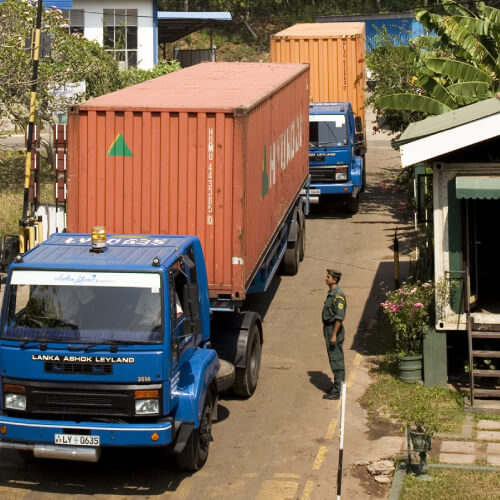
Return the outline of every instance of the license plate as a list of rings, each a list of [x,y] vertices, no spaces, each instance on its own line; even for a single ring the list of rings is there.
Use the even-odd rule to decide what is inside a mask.
[[[319,189],[309,189],[309,194],[312,195],[319,195],[321,194],[321,190]],[[302,195],[306,195],[307,193],[307,192],[304,188],[301,192]]]
[[[69,434],[55,434],[55,444],[63,445],[82,446],[100,446],[100,436],[83,435]]]

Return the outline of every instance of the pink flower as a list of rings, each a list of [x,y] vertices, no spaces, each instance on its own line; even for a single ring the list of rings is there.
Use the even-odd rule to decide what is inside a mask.
[[[417,302],[413,304],[414,306],[414,307],[418,308],[422,308],[423,306],[423,304],[419,302]]]
[[[425,283],[424,284],[423,282],[422,287],[426,288],[430,288],[432,286],[431,283],[427,282]]]
[[[417,292],[417,288],[416,287],[414,288],[408,293],[413,294]]]
[[[390,312],[399,312],[397,311],[401,310],[402,306],[393,304],[390,308]]]

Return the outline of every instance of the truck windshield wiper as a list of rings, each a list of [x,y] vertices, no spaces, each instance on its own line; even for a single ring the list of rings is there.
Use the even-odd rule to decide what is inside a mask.
[[[47,348],[47,342],[45,341],[37,340],[33,340],[29,339],[31,340],[26,340],[22,342],[21,341],[20,347],[23,348],[25,347],[29,344],[38,344],[41,351],[42,350],[46,350]]]
[[[98,341],[92,342],[82,342],[84,352],[87,352],[90,348],[95,347],[101,345],[109,345],[110,349],[110,352],[117,352],[118,345],[156,344],[156,342],[146,341],[124,341],[112,339],[103,339]],[[68,345],[68,349],[72,349],[77,350],[76,346],[72,346]],[[79,351],[82,347],[77,347]]]

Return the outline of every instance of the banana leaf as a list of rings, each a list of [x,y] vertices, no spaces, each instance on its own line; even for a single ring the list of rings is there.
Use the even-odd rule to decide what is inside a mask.
[[[472,17],[464,16],[453,16],[453,20],[462,26],[470,31],[473,35],[480,36],[484,36],[489,35],[491,25],[489,21]]]
[[[496,25],[500,26],[500,10],[493,7],[487,6],[482,2],[478,2],[477,8],[481,15],[481,17],[490,22],[492,25]]]
[[[457,107],[456,103],[454,99],[443,85],[433,77],[427,76],[421,76],[417,83],[418,86],[426,90],[432,98],[442,103],[452,109],[454,109]]]
[[[491,84],[493,79],[489,74],[468,63],[447,58],[429,57],[423,63],[431,70],[436,73],[448,76],[453,82],[464,81],[481,81]]]
[[[427,114],[437,115],[452,110],[449,107],[435,99],[417,94],[404,94],[394,94],[381,97],[376,100],[376,105],[381,108],[423,112]]]
[[[494,96],[494,93],[489,85],[484,82],[476,82],[472,81],[470,82],[463,82],[451,85],[447,87],[448,92],[452,95],[459,106],[471,104]]]
[[[480,41],[479,39],[474,36],[466,26],[463,26],[452,17],[443,18],[441,26],[447,36],[457,45],[463,49],[469,54],[473,61],[484,65],[494,73],[496,70],[496,57],[493,56]]]
[[[474,15],[472,12],[463,6],[449,0],[445,1],[447,2],[442,2],[442,4],[444,8],[448,13],[449,14],[453,16],[457,15],[462,16],[468,16],[473,17]]]
[[[419,8],[421,9],[415,9],[415,19],[421,24],[429,31],[437,31],[442,22],[443,17],[437,14],[434,14],[425,9]]]

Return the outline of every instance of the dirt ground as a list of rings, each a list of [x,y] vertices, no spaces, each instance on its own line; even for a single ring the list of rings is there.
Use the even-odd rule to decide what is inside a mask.
[[[339,402],[322,400],[323,391],[329,384],[330,371],[324,345],[320,314],[326,293],[325,268],[341,268],[343,276],[340,284],[347,297],[346,338],[345,342],[347,387],[342,498],[351,499],[387,498],[390,486],[377,484],[357,462],[388,457],[401,449],[402,437],[391,428],[372,428],[357,401],[369,383],[369,354],[366,339],[382,296],[382,281],[391,286],[393,282],[392,241],[396,227],[403,228],[407,220],[398,214],[399,196],[380,187],[399,167],[399,153],[391,149],[387,136],[368,134],[368,188],[362,196],[359,213],[351,217],[338,207],[315,205],[307,221],[307,253],[296,277],[277,277],[266,295],[255,298],[247,305],[259,311],[264,317],[264,341],[261,375],[257,392],[250,400],[221,397],[208,462],[201,471],[193,475],[182,474],[175,470],[174,462],[160,453],[138,450],[105,454],[100,464],[39,461],[25,466],[13,451],[0,450],[0,495],[4,498],[62,498],[70,494],[77,498],[118,498],[233,499],[283,500],[287,499],[318,500],[334,499],[337,489]]]

